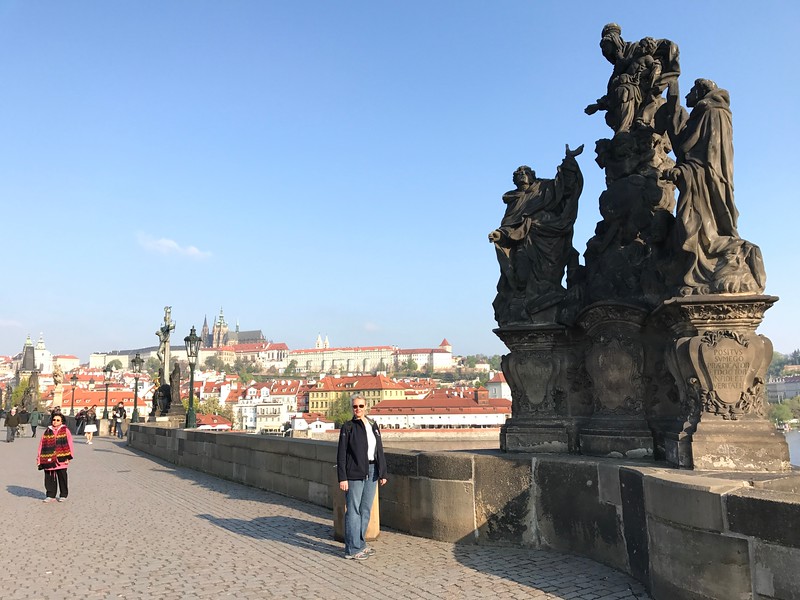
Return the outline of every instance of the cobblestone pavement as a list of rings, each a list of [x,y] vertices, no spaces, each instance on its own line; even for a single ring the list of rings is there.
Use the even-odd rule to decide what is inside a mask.
[[[76,439],[76,459],[69,468],[69,501],[43,503],[43,476],[35,467],[37,439],[23,438],[10,444],[0,443],[0,508],[3,526],[1,587],[3,600],[82,598],[86,600],[109,598],[160,600],[186,598],[290,598],[319,599],[352,598],[427,599],[496,598],[587,600],[650,599],[639,582],[591,560],[540,550],[472,546],[443,543],[384,530],[373,545],[378,553],[365,562],[343,560],[343,546],[332,539],[332,511],[174,466],[139,453],[111,438],[96,438],[93,446]]]

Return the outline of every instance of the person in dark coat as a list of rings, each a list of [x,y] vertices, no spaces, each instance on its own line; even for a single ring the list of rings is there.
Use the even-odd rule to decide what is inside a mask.
[[[387,482],[387,468],[379,428],[374,421],[366,417],[366,403],[363,395],[357,393],[352,397],[353,419],[344,423],[340,431],[337,454],[337,474],[340,488],[346,495],[345,534],[345,559],[367,560],[375,551],[366,545],[365,536],[378,483],[382,486]]]
[[[41,417],[42,416],[38,409],[34,408],[30,414],[29,421],[32,431],[32,437],[36,438],[36,432],[37,428],[40,423]]]
[[[12,407],[10,412],[6,415],[6,419],[5,424],[7,432],[7,437],[6,442],[9,443],[14,441],[16,434],[17,427],[19,426],[19,416],[16,407]]]

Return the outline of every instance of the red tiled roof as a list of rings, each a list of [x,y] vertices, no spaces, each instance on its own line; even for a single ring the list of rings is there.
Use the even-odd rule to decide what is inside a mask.
[[[196,423],[198,426],[203,425],[223,425],[232,426],[232,422],[224,417],[217,415],[202,415],[198,413],[196,416]]]
[[[288,350],[288,346],[284,343],[262,342],[255,342],[253,343],[249,343],[237,344],[230,347],[236,352],[255,352],[275,350]]]
[[[329,391],[381,390],[405,390],[404,386],[382,375],[370,376],[324,377],[315,385],[308,391],[324,390]]]
[[[370,347],[349,347],[327,348],[321,348],[299,349],[290,351],[289,354],[304,353],[302,354],[311,353],[319,353],[337,351],[365,351],[386,350],[391,351],[395,348],[391,346],[372,346]]]
[[[473,398],[449,397],[429,397],[421,401],[405,400],[383,400],[370,409],[370,415],[415,414],[486,414],[507,413],[511,411],[511,401],[503,399],[488,399],[487,404],[477,404]]]
[[[293,419],[299,418],[305,420],[308,424],[318,421],[328,423],[332,423],[324,414],[311,412],[312,413],[302,413],[302,415],[290,417]]]

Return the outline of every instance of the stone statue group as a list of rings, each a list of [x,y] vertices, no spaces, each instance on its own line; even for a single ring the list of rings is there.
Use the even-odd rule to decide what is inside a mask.
[[[490,233],[501,269],[493,305],[498,335],[510,350],[501,364],[512,393],[512,415],[501,430],[501,447],[507,451],[565,452],[633,458],[652,457],[680,467],[779,471],[789,468],[787,443],[776,439],[764,412],[766,370],[772,355],[771,341],[755,332],[765,312],[778,298],[763,295],[766,276],[759,247],[739,237],[733,183],[732,119],[728,92],[709,79],[696,79],[681,106],[679,50],[673,41],[647,37],[626,43],[617,24],[608,24],[602,29],[600,49],[613,68],[604,94],[584,109],[589,116],[602,111],[614,135],[595,141],[595,162],[604,171],[606,188],[599,196],[600,220],[587,244],[582,265],[572,237],[584,180],[577,159],[584,147],[567,151],[553,179],[541,179],[526,165],[513,172],[514,189],[503,194],[505,211],[499,227]]]
[[[546,322],[569,322],[583,306],[602,300],[627,300],[653,307],[671,296],[762,293],[766,276],[759,247],[740,238],[737,228],[738,212],[734,203],[732,125],[729,93],[708,79],[697,79],[686,97],[686,109],[679,103],[679,49],[673,41],[646,37],[637,42],[624,42],[619,25],[609,24],[602,29],[600,49],[613,68],[605,94],[586,108],[587,115],[602,111],[614,137],[596,141],[596,163],[605,170],[607,188],[599,198],[602,218],[587,245],[583,267],[571,242],[583,180],[576,157],[583,150],[568,151],[554,179],[538,179],[530,167],[518,167],[513,177],[516,188],[502,196],[507,209],[499,227],[488,235],[496,248],[501,274],[494,303],[495,317],[500,326]],[[676,210],[675,186],[679,193]]]

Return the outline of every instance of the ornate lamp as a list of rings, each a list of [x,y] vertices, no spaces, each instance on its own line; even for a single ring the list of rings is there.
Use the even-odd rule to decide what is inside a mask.
[[[190,371],[189,406],[186,415],[185,428],[192,428],[196,427],[196,416],[193,403],[194,371],[198,356],[201,339],[196,333],[196,328],[192,326],[190,333],[184,340]]]
[[[108,420],[108,391],[111,378],[113,373],[114,369],[107,364],[103,369],[105,391],[104,408],[103,412],[102,419]]]
[[[74,409],[75,395],[76,387],[78,380],[77,375],[73,373],[72,378],[71,376],[70,381],[73,387],[73,392],[72,396],[70,412],[70,416],[74,416]]]
[[[134,375],[135,384],[134,391],[134,404],[132,416],[132,423],[138,423],[139,416],[137,403],[138,401],[138,381],[142,366],[144,362],[139,353],[136,353],[135,357],[131,361],[132,368]]]

